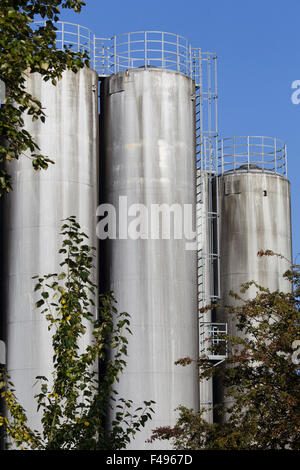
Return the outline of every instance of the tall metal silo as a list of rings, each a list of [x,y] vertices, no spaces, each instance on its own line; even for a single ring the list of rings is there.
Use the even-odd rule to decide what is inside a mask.
[[[221,259],[220,268],[221,306],[236,305],[234,300],[229,294],[230,290],[239,294],[241,284],[253,280],[260,285],[273,291],[277,289],[288,292],[291,287],[289,282],[281,276],[290,266],[292,257],[291,240],[290,184],[287,178],[286,155],[286,147],[283,142],[276,138],[247,136],[228,138],[220,141],[220,160],[219,193],[220,215],[220,243]],[[261,250],[271,250],[284,256],[286,259],[270,256],[258,257],[257,253]],[[221,308],[219,319],[228,321],[230,334],[237,334],[233,319],[225,318]],[[255,287],[245,293],[245,298],[250,298],[255,295]]]
[[[4,199],[3,210],[4,223],[2,227],[5,250],[5,257],[2,281],[6,327],[7,367],[16,389],[16,393],[27,413],[30,425],[39,430],[39,417],[36,410],[36,403],[33,397],[39,390],[34,386],[36,376],[43,375],[51,379],[52,359],[51,339],[44,316],[35,308],[36,296],[33,292],[35,283],[31,276],[58,272],[61,259],[58,253],[62,240],[59,234],[63,219],[75,214],[82,228],[90,238],[89,243],[96,247],[96,210],[98,202],[98,74],[90,69],[84,68],[76,74],[71,71],[65,72],[55,88],[50,82],[44,82],[39,74],[31,74],[27,81],[27,89],[32,95],[40,100],[45,109],[46,119],[45,125],[39,121],[32,122],[30,116],[25,116],[25,126],[39,146],[42,153],[50,156],[56,162],[46,171],[34,172],[30,158],[22,157],[9,165],[8,170],[13,176],[13,191]]]
[[[160,229],[159,240],[149,234],[136,240],[127,238],[126,231],[119,234],[117,239],[106,240],[106,261],[107,287],[115,292],[119,310],[128,312],[131,316],[131,328],[133,335],[129,338],[127,367],[117,386],[118,396],[133,400],[135,406],[140,406],[142,400],[154,400],[156,413],[153,418],[137,436],[129,448],[140,449],[152,447],[144,441],[151,436],[151,430],[159,426],[174,425],[176,418],[175,408],[181,404],[198,410],[199,400],[199,389],[196,366],[184,367],[173,365],[177,359],[188,356],[198,358],[197,288],[196,284],[197,250],[187,250],[185,237],[176,238],[172,232],[170,239],[164,239]],[[176,55],[176,45],[181,38],[174,35],[165,38],[166,44],[173,42],[175,46],[175,53],[169,54],[174,70],[168,69],[167,54],[145,60],[134,54],[136,36],[132,33],[128,37],[126,61],[117,64],[115,74],[104,80],[101,93],[102,137],[101,158],[105,161],[101,182],[104,186],[103,202],[112,204],[119,210],[121,197],[126,199],[129,214],[133,204],[143,205],[150,212],[155,205],[179,206],[190,205],[195,211],[196,189],[194,82],[185,70],[177,69],[177,61],[182,61],[183,55]],[[165,448],[166,443],[155,442],[153,448]],[[149,40],[144,42],[144,52],[150,49]],[[122,216],[127,217],[127,209],[123,208]],[[152,230],[159,229],[150,222]],[[129,215],[128,223],[133,219]],[[124,43],[127,38],[121,37]]]

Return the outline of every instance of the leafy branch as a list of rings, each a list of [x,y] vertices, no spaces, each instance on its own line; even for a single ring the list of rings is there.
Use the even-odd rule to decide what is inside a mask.
[[[76,12],[80,12],[85,3],[81,0],[23,0],[1,0],[0,9],[0,78],[6,85],[6,96],[5,103],[0,109],[0,196],[12,190],[12,181],[9,171],[9,163],[17,159],[25,153],[31,159],[34,170],[47,169],[49,165],[54,163],[49,156],[41,154],[39,147],[30,134],[24,127],[24,115],[29,115],[33,121],[45,122],[46,116],[41,102],[27,90],[27,80],[30,74],[36,72],[42,75],[44,81],[50,81],[55,86],[65,70],[76,72],[90,62],[86,53],[74,52],[67,48],[63,51],[56,49],[56,31],[55,22],[59,21],[60,8],[72,9]],[[33,23],[38,14],[46,24],[33,28]]]
[[[127,344],[127,334],[131,334],[129,317],[128,313],[119,313],[116,308],[116,302],[112,292],[100,296],[99,306],[95,305],[96,287],[92,280],[94,249],[85,243],[87,236],[81,231],[75,217],[71,216],[63,222],[61,234],[63,238],[62,246],[59,252],[63,258],[60,273],[36,276],[35,292],[41,294],[36,306],[48,322],[48,328],[52,335],[53,357],[53,377],[37,376],[37,381],[40,385],[40,392],[35,397],[37,401],[37,409],[42,411],[41,433],[31,430],[27,423],[26,413],[19,404],[11,382],[6,373],[1,376],[1,392],[7,406],[7,414],[0,417],[1,430],[15,447],[45,450],[67,449],[108,450],[125,448],[131,439],[152,416],[152,401],[144,402],[144,406],[133,410],[132,400],[120,398],[114,388],[126,366]],[[116,411],[109,428],[105,425],[108,412],[112,413],[113,407]],[[99,362],[106,366],[102,374],[97,373]]]

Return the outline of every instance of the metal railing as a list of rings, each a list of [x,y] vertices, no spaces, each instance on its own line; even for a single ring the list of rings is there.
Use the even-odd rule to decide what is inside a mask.
[[[227,341],[226,337],[228,330],[227,323],[218,323],[204,322],[200,324],[201,328],[200,333],[200,357],[210,360],[215,361],[222,361],[228,356],[227,345]]]
[[[89,55],[92,62],[94,58],[94,52],[95,36],[93,32],[88,28],[80,25],[68,22],[58,22],[53,25],[56,27],[56,47],[61,50],[65,50],[65,47],[71,48],[74,52],[87,52]],[[44,21],[33,22],[32,29],[36,30],[41,27],[46,27],[46,22]]]
[[[110,55],[110,47],[111,39],[107,38],[96,38],[95,34],[88,28],[74,23],[58,21],[60,22],[53,23],[56,29],[56,47],[60,50],[68,48],[77,53],[80,52],[86,52],[89,57],[91,67],[99,73],[99,75],[109,75],[111,70]],[[32,29],[36,30],[41,27],[46,27],[46,21],[37,21],[32,24]]]
[[[218,144],[218,168],[220,175],[230,171],[244,171],[246,172],[258,170],[264,172],[272,172],[287,177],[287,152],[286,145],[283,141],[276,138],[261,136],[235,136],[220,140]]]
[[[140,31],[125,33],[108,38],[99,38],[88,28],[73,23],[60,21],[55,23],[57,48],[63,50],[67,47],[76,52],[87,52],[90,58],[91,67],[95,69],[100,76],[106,76],[129,69],[144,67],[152,67],[175,71],[186,75],[195,80],[196,86],[200,86],[207,99],[213,88],[212,83],[216,83],[214,72],[208,64],[209,71],[206,76],[203,72],[203,63],[211,64],[216,54],[203,52],[199,49],[192,48],[188,40],[180,35],[162,31]],[[46,21],[39,21],[32,24],[33,29],[46,26]]]
[[[176,34],[160,31],[137,31],[114,36],[111,40],[110,50],[111,64],[113,68],[113,74],[124,70],[142,67],[155,67],[161,69],[166,69],[176,71],[184,74],[190,76],[192,75],[192,60],[191,47],[188,41],[183,37]]]

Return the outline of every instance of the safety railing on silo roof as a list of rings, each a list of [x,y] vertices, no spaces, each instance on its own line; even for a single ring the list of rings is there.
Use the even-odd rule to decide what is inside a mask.
[[[57,47],[62,50],[66,47],[70,48],[76,52],[88,52],[92,67],[97,71],[100,76],[104,76],[134,68],[145,67],[153,67],[176,71],[192,77],[193,73],[192,66],[192,48],[188,41],[181,35],[160,31],[140,31],[125,33],[108,38],[99,38],[88,28],[69,22],[55,22],[57,40],[56,38]],[[46,20],[33,23],[33,29],[46,26]]]
[[[89,55],[91,60],[93,60],[94,48],[94,43],[95,35],[90,29],[77,24],[66,22],[58,22],[54,24],[56,31],[56,45],[58,49],[63,50],[67,47],[76,52],[87,52]],[[40,27],[46,27],[46,21],[39,21],[32,24],[32,28],[35,30]]]
[[[85,52],[88,54],[90,61],[90,66],[101,76],[106,76],[111,74],[110,51],[111,38],[96,38],[95,34],[88,28],[80,25],[68,22],[60,22],[53,23],[56,29],[56,47],[60,50],[67,48],[71,49],[74,52]],[[46,26],[46,21],[40,21],[32,23],[32,29],[36,30],[38,28]]]
[[[112,68],[111,72],[114,73],[130,69],[142,67],[155,67],[161,69],[173,70],[184,74],[190,76],[192,75],[191,47],[188,41],[183,37],[176,34],[160,31],[137,31],[118,35],[111,37],[110,54],[111,64]]]
[[[286,144],[281,140],[276,138],[263,136],[236,136],[222,139],[218,142],[218,170],[220,175],[230,171],[253,171],[272,172],[287,177],[287,151]]]
[[[188,40],[180,35],[162,31],[140,31],[124,33],[108,38],[97,37],[89,28],[73,23],[60,21],[55,23],[57,39],[57,47],[63,50],[66,46],[77,52],[88,52],[92,67],[101,75],[110,75],[125,70],[147,66],[176,71],[184,74],[194,79],[197,87],[201,85],[200,81],[206,80],[201,70],[201,61],[205,62],[215,58],[214,54],[205,52],[192,48]],[[202,85],[203,93],[209,95],[212,88],[209,84],[210,78],[207,74],[207,89]],[[33,29],[46,26],[46,21],[39,21],[32,24]]]

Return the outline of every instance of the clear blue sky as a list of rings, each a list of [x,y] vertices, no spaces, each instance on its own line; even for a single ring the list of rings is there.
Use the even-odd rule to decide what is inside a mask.
[[[97,36],[108,37],[125,32],[143,30],[161,30],[177,33],[186,37],[194,47],[216,52],[218,56],[219,122],[219,133],[221,137],[237,135],[262,135],[281,138],[286,141],[288,148],[288,176],[291,182],[292,202],[293,244],[294,258],[300,251],[300,221],[298,215],[298,207],[300,203],[300,104],[294,105],[291,101],[291,83],[300,78],[300,0],[152,0],[148,2],[140,0],[86,0],[87,5],[80,14],[63,11],[62,20],[78,23],[93,30]]]

